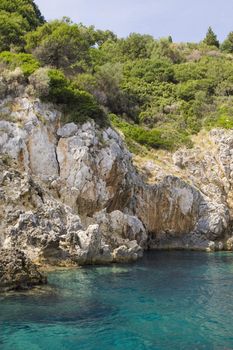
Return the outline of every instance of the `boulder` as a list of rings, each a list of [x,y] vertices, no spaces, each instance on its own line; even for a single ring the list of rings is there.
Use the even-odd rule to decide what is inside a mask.
[[[39,272],[37,267],[27,257],[23,252],[19,250],[7,249],[0,249],[0,292],[6,292],[4,291],[14,290],[27,289],[32,287],[36,285],[45,284],[47,281],[46,277],[41,273]]]

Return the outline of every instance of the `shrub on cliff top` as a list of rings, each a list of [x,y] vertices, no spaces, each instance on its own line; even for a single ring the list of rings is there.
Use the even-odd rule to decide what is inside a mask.
[[[6,51],[0,53],[0,64],[6,65],[7,69],[13,70],[18,67],[20,67],[25,76],[27,77],[37,70],[40,66],[39,63],[32,55],[23,53],[16,54],[11,52]]]
[[[77,89],[64,75],[61,71],[54,69],[47,69],[48,81],[48,92],[45,86],[41,93],[41,98],[48,101],[55,103],[62,106],[63,112],[65,113],[67,122],[70,121],[79,122],[84,120],[87,118],[91,118],[99,122],[104,121],[104,114],[91,94],[85,91]],[[39,77],[42,75],[34,73],[34,75],[31,79],[35,81],[35,76]],[[43,73],[43,83],[46,84],[44,75]],[[38,85],[38,79],[37,82]]]

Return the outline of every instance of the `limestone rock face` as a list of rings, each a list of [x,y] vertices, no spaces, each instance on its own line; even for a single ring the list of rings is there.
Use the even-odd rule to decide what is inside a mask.
[[[52,176],[58,176],[58,164],[56,158],[56,140],[55,131],[58,118],[60,114],[56,110],[52,109],[51,105],[42,104],[38,101],[32,101],[28,98],[24,97],[4,100],[0,106],[1,113],[0,128],[0,153],[7,154],[18,161],[18,162],[26,171],[30,171],[37,175],[41,176],[45,180]]]
[[[74,247],[73,255],[75,260],[80,264],[108,263],[112,261],[112,256],[111,252],[110,247],[103,242],[100,230],[98,225],[90,225],[86,231],[81,230],[76,233],[76,241]]]
[[[132,250],[129,243],[137,238],[140,245],[145,241],[147,236],[141,222],[137,219],[126,215],[119,211],[114,223],[116,232],[112,230],[112,237],[106,233],[107,228],[101,227],[101,220],[92,219],[90,224],[83,225],[79,216],[68,206],[64,204],[53,196],[43,182],[36,182],[30,174],[22,173],[15,169],[16,164],[6,165],[3,158],[0,162],[0,168],[1,172],[0,179],[1,188],[0,197],[1,230],[0,241],[0,246],[6,249],[16,249],[20,248],[32,261],[42,264],[58,265],[65,266],[75,263],[79,265],[88,264],[118,262],[114,250],[124,243],[128,246],[128,255],[125,256],[125,261],[130,261],[142,255],[142,248],[136,243],[141,254],[132,255]],[[119,221],[119,229],[117,225],[117,216]],[[102,217],[103,221],[105,217],[106,213]]]
[[[103,131],[98,130],[93,122],[89,122],[77,128],[69,124],[58,130],[58,135],[64,135],[59,140],[57,148],[57,153],[60,170],[60,179],[59,177],[60,193],[63,201],[68,204],[82,216],[92,216],[95,212],[106,208],[110,211],[118,209],[123,209],[127,204],[132,192],[131,182],[128,176],[132,167],[130,153],[124,148],[123,143],[118,134],[109,128]]]
[[[147,172],[158,172],[151,184],[145,181],[133,164],[132,158],[119,134],[109,127],[102,129],[93,122],[87,122],[81,125],[72,123],[61,125],[61,114],[53,105],[40,103],[25,94],[19,97],[10,97],[0,102],[0,247],[7,249],[19,249],[34,262],[56,265],[107,263],[133,261],[142,256],[143,250],[148,248],[161,249],[169,248],[210,250],[229,249],[233,248],[232,237],[233,198],[232,191],[233,169],[233,131],[213,130],[206,138],[206,146],[195,147],[191,150],[181,149],[171,156],[170,163],[165,166],[146,161]]]
[[[27,289],[33,286],[46,283],[47,281],[45,277],[40,273],[35,265],[28,259],[24,253],[18,250],[11,250],[0,250],[0,292],[5,292],[11,290]]]
[[[121,263],[128,262],[129,260],[129,256],[131,261],[135,261],[139,258],[142,257],[143,253],[142,248],[139,246],[138,245],[136,241],[132,241],[128,243],[130,244],[123,245],[115,249],[113,253],[114,261],[117,262],[123,262]]]
[[[124,213],[118,210],[108,213],[104,210],[95,214],[93,218],[94,221],[99,224],[101,232],[105,239],[110,245],[116,248],[122,245],[127,245],[131,241],[135,241],[140,247],[147,248],[147,233],[144,226],[140,220],[136,216],[132,216]]]
[[[153,186],[146,186],[137,188],[135,206],[134,210],[139,219],[143,222],[150,237],[149,241],[149,245],[154,248],[161,248],[164,243],[167,248],[176,248],[176,240],[180,248],[198,248],[198,242],[204,240],[214,241],[219,239],[223,239],[230,225],[230,217],[228,207],[223,203],[213,203],[211,199],[202,194],[198,189],[188,184],[179,178],[172,176],[166,176],[164,180],[157,185]],[[196,233],[202,238],[200,240],[194,239]],[[200,249],[203,249],[203,245],[201,242]]]

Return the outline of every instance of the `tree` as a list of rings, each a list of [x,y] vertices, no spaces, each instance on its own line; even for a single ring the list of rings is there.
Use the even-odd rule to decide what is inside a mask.
[[[44,23],[45,21],[39,9],[33,0],[1,0],[0,5],[0,11],[5,11],[9,13],[16,13],[21,16],[26,20],[28,25],[28,29],[31,30],[36,29],[36,27]]]
[[[168,58],[173,63],[178,63],[182,62],[182,58],[181,53],[176,47],[176,45],[172,43],[169,38],[162,38],[155,43],[153,51],[151,56],[155,58]]]
[[[61,21],[57,20],[47,23],[42,26],[37,28],[37,30],[26,35],[26,50],[31,53],[33,53],[42,64],[52,66],[58,69],[60,68],[66,70],[68,69],[78,71],[82,70],[82,65],[88,62],[89,50],[95,43],[95,37],[93,28],[88,28],[81,25],[74,24],[67,18],[63,18]]]
[[[228,53],[233,53],[233,32],[230,32],[227,37],[225,41],[222,43],[221,48],[224,51]]]
[[[22,47],[24,43],[24,41],[23,37],[26,32],[27,24],[27,22],[23,19],[24,18],[16,13],[8,13],[5,11],[0,11],[0,51],[4,51],[9,50],[13,46],[18,47]]]
[[[206,45],[211,46],[216,46],[218,49],[220,45],[216,35],[211,27],[209,27],[205,38],[203,41]]]
[[[96,78],[98,89],[99,89],[96,93],[96,97],[98,98],[99,102],[106,106],[115,113],[120,113],[122,108],[121,99],[121,95],[120,84],[123,77],[122,66],[119,62],[115,64],[107,63],[99,68],[96,74]]]
[[[127,58],[131,59],[150,58],[154,43],[155,42],[153,37],[149,35],[143,35],[135,33],[131,33],[126,39],[121,39],[119,42],[119,47],[122,52],[122,54],[126,56]]]
[[[44,23],[44,19],[39,10],[36,4],[31,0],[1,0],[0,3],[0,51],[9,50],[13,48],[17,48],[22,49],[24,45],[24,40],[23,36],[28,32],[35,29],[38,26]]]
[[[171,43],[173,43],[173,40],[171,35],[168,36],[168,41]]]
[[[101,30],[96,30],[95,33],[96,42],[98,45],[99,46],[104,45],[102,44],[109,40],[112,40],[113,42],[117,40],[117,37],[112,31],[108,30],[105,31]],[[93,29],[94,31],[94,28]]]

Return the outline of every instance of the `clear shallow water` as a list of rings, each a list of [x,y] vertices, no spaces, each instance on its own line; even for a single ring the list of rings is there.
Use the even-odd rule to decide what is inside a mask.
[[[0,350],[124,350],[203,349],[233,349],[233,253],[221,253],[209,254],[193,252],[151,252],[146,255],[144,259],[132,265],[116,265],[108,267],[92,267],[74,270],[51,273],[48,278],[54,289],[46,288],[43,293],[34,293],[0,297]]]

